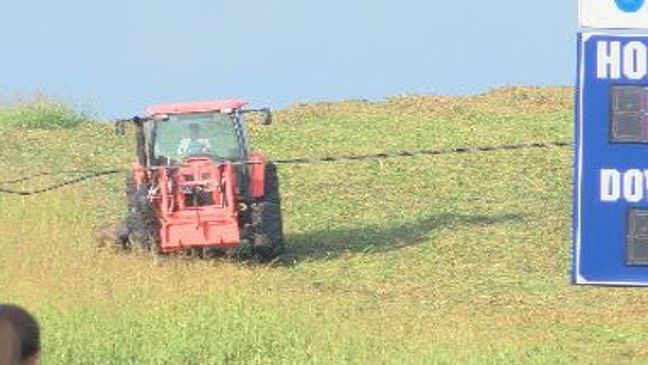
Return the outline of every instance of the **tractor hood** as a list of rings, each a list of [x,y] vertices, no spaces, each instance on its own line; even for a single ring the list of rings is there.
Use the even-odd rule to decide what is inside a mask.
[[[230,99],[232,100],[209,101],[201,101],[182,103],[166,104],[149,107],[145,110],[148,117],[153,118],[168,115],[216,112],[230,112],[231,110],[240,109],[249,103],[247,101],[240,99]]]

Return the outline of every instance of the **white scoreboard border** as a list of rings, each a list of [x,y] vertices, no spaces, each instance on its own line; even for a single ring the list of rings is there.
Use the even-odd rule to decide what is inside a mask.
[[[624,25],[622,19],[624,12],[618,8],[618,14],[611,14],[615,19],[615,24],[608,23],[601,25],[592,24],[588,25],[584,25],[585,16],[586,12],[583,10],[590,7],[584,4],[591,0],[578,0],[578,24],[581,29],[601,29],[620,30],[622,31],[629,30],[648,31],[648,3],[647,1],[639,11],[639,13],[627,13],[628,19]],[[613,5],[614,0],[607,0]]]

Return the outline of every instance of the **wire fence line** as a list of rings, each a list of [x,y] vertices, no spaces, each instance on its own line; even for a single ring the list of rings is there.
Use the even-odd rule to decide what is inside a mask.
[[[112,169],[107,170],[88,172],[86,175],[66,180],[46,187],[32,190],[17,190],[0,187],[0,193],[13,195],[28,196],[40,194],[48,192],[85,181],[103,176],[115,174],[126,171],[123,169]],[[80,173],[76,171],[73,172],[69,171],[67,172],[46,172],[34,175],[31,177],[26,177],[6,182],[0,182],[0,185],[6,185],[12,183],[23,182],[41,176],[48,176],[75,173]]]
[[[408,151],[397,151],[366,154],[351,154],[321,157],[277,159],[271,161],[276,164],[281,165],[300,164],[304,165],[339,162],[344,161],[357,161],[383,159],[460,154],[469,154],[499,151],[509,151],[531,149],[565,148],[573,146],[572,142],[560,141],[511,144],[488,146],[475,146],[455,147],[436,149],[424,149]],[[56,190],[61,188],[104,176],[127,172],[127,169],[108,168],[100,170],[66,170],[38,173],[0,182],[0,194],[27,196],[36,195]],[[82,174],[82,176],[72,178],[41,188],[30,190],[19,190],[7,188],[2,186],[24,182],[41,177],[50,176],[71,175],[74,174]],[[229,162],[234,165],[244,165],[259,163],[254,161]]]
[[[409,151],[397,151],[358,155],[353,154],[314,158],[304,158],[282,159],[272,160],[276,164],[311,164],[344,161],[352,161],[376,159],[384,159],[404,157],[433,156],[455,154],[482,153],[487,152],[512,150],[535,149],[543,149],[557,147],[571,147],[573,143],[562,141],[553,141],[551,142],[525,143],[517,144],[510,144],[491,146],[477,146],[455,147],[436,149],[425,149]]]

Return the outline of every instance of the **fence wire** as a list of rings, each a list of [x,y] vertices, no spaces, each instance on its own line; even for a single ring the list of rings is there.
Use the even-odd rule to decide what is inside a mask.
[[[271,161],[278,165],[303,164],[301,165],[328,163],[343,161],[356,161],[426,156],[434,156],[456,154],[465,154],[532,149],[564,148],[573,146],[571,142],[559,141],[548,142],[509,144],[490,146],[472,146],[435,149],[425,149],[409,151],[397,151],[366,154],[352,154],[322,157],[279,159]],[[49,172],[42,172],[10,180],[0,181],[0,194],[5,194],[23,196],[32,196],[56,190],[61,188],[104,176],[127,172],[127,169],[120,169],[111,168],[100,170],[65,170]],[[72,174],[82,174],[82,176],[72,178],[41,188],[30,190],[19,190],[7,188],[2,186],[24,182],[40,177],[68,175]],[[239,165],[254,164],[259,162],[249,161],[238,161],[230,164]]]

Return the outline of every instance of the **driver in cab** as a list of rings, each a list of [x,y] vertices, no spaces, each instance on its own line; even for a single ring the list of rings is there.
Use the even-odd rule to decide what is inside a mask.
[[[179,156],[186,156],[204,154],[210,152],[211,148],[210,141],[206,138],[201,138],[200,125],[196,124],[191,124],[188,126],[189,130],[189,137],[184,138],[180,141],[177,152]]]

